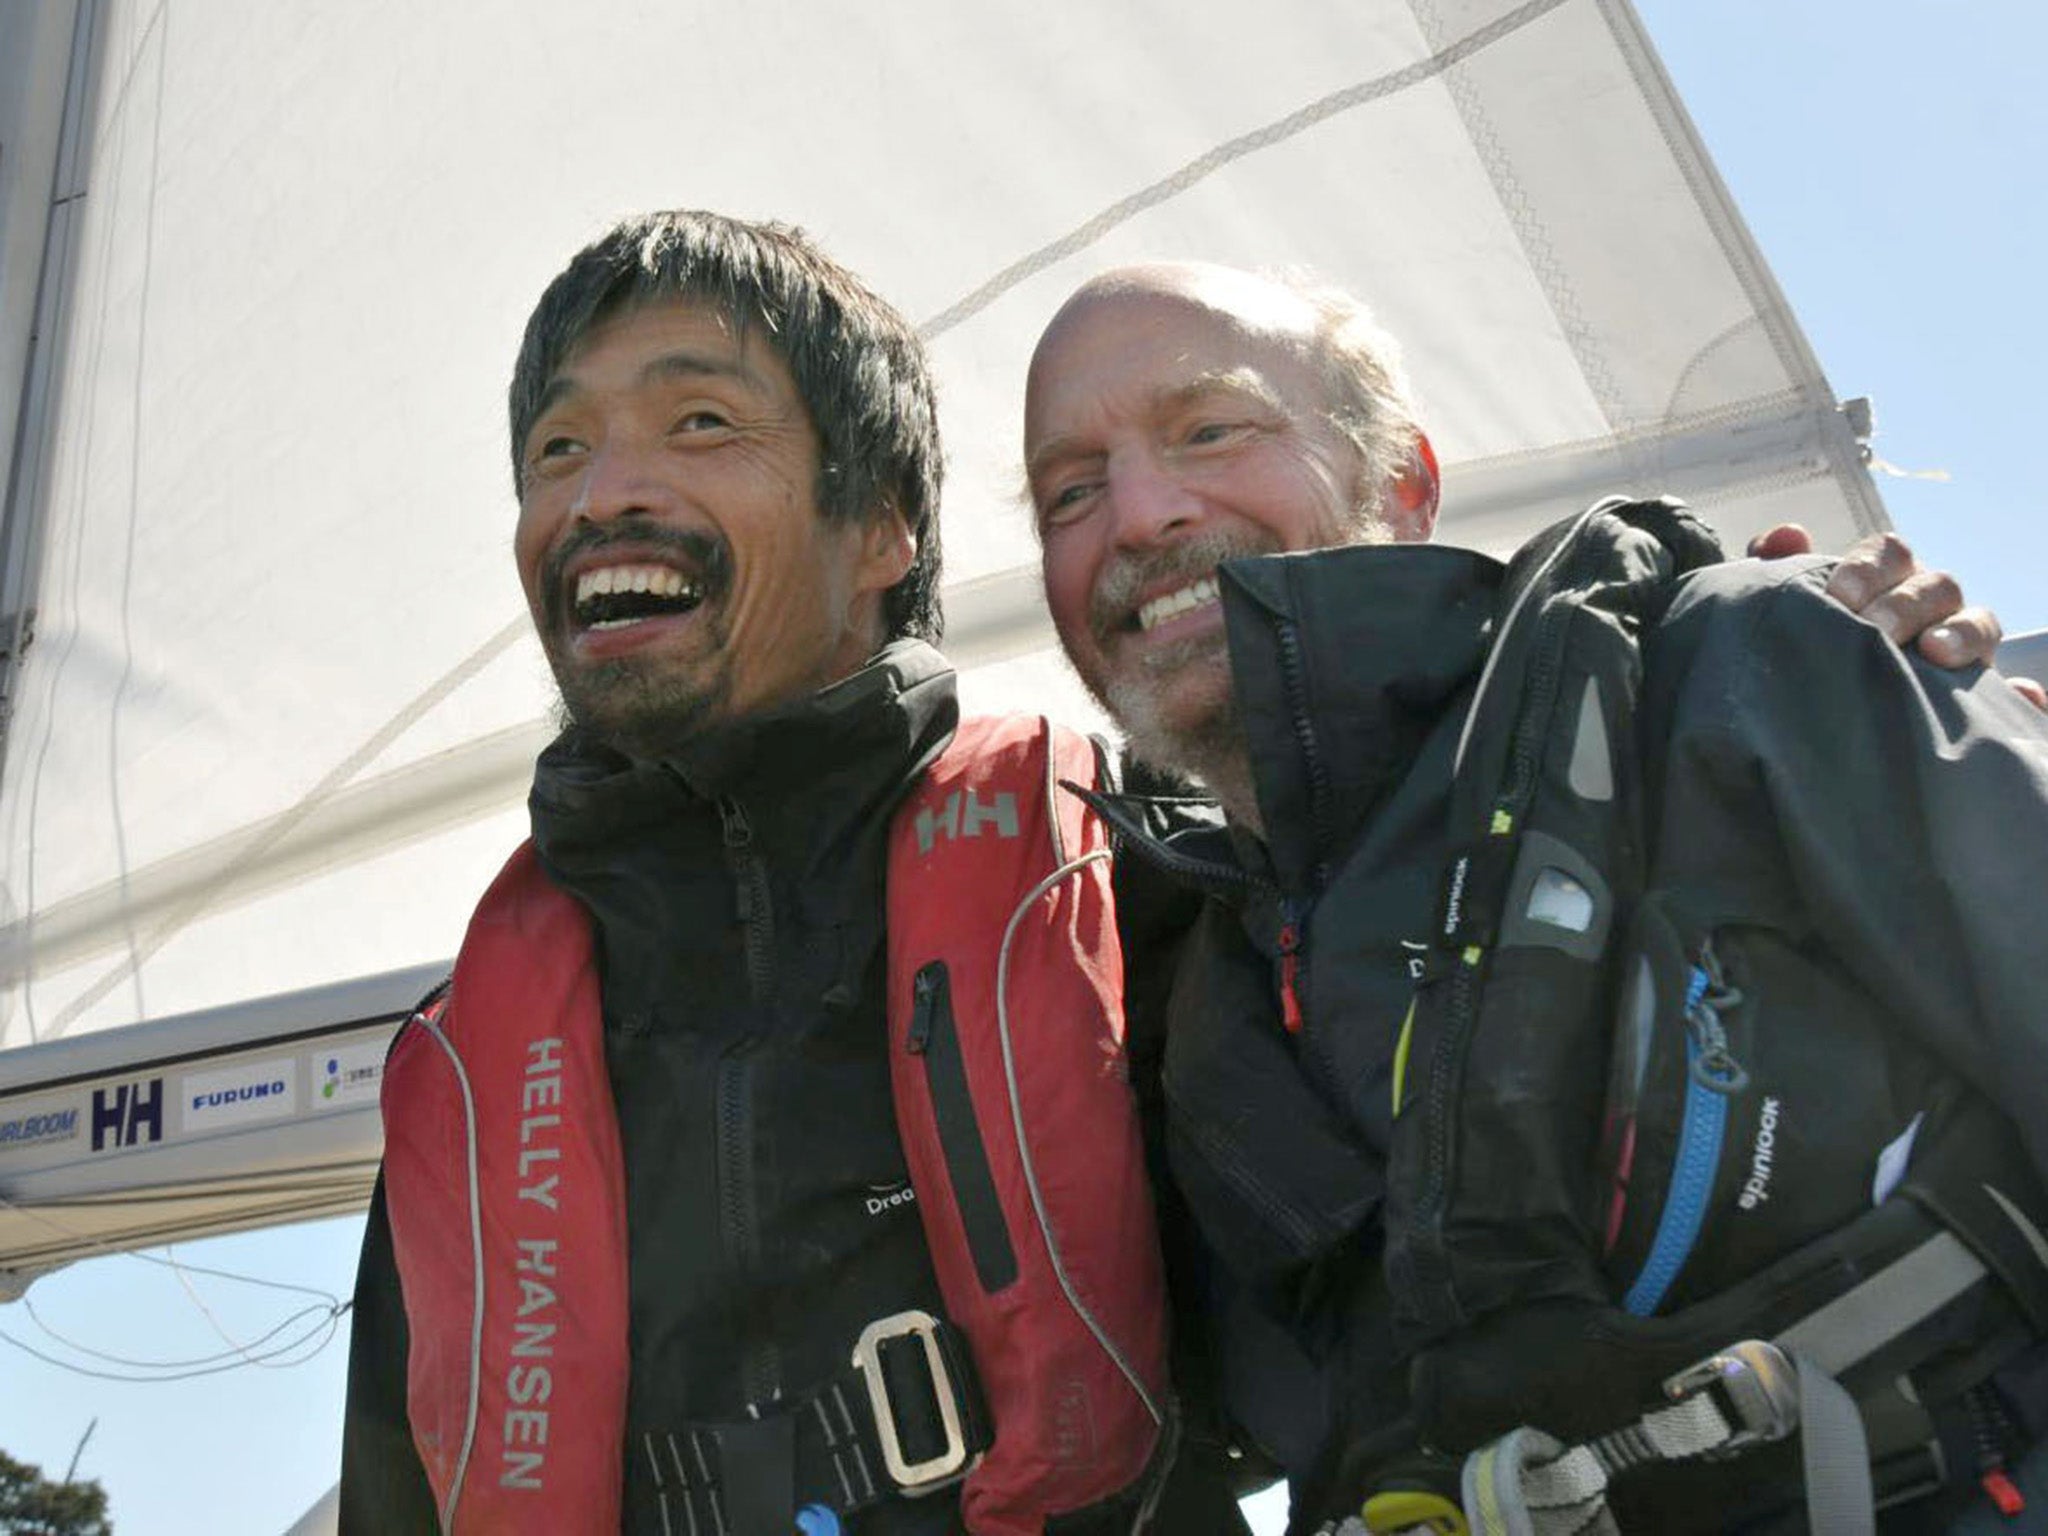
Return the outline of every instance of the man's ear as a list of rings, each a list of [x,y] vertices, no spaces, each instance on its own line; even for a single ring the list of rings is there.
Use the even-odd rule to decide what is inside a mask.
[[[919,542],[893,501],[884,501],[861,521],[856,552],[855,591],[862,594],[884,592],[898,584],[909,571],[917,556]]]
[[[1385,517],[1397,542],[1425,542],[1432,536],[1438,512],[1440,489],[1440,474],[1433,448],[1426,435],[1417,431],[1407,464],[1390,480],[1385,505]]]

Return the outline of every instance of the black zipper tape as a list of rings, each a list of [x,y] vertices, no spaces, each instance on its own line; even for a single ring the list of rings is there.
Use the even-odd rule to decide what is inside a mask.
[[[923,1057],[942,1150],[977,1275],[985,1292],[996,1293],[1017,1280],[1018,1267],[967,1082],[966,1070],[951,1003],[949,976],[944,961],[929,962],[916,973],[907,1049]]]

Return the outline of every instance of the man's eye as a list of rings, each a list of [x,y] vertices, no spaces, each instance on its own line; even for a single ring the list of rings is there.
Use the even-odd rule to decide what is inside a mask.
[[[580,451],[584,445],[578,439],[564,435],[554,435],[541,440],[533,454],[533,458],[538,461],[560,458]]]
[[[1041,501],[1040,516],[1041,523],[1047,526],[1056,526],[1076,520],[1087,508],[1099,488],[1099,482],[1076,482],[1055,488]]]
[[[1246,430],[1246,424],[1239,422],[1203,422],[1192,427],[1184,440],[1191,446],[1211,446],[1231,440]]]
[[[697,433],[720,430],[730,426],[730,422],[718,412],[707,409],[694,409],[683,414],[677,418],[670,430],[674,433]]]

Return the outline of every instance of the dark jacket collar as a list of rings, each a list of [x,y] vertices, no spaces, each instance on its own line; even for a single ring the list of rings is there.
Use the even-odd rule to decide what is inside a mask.
[[[1324,880],[1324,861],[1350,847],[1382,797],[1404,775],[1429,733],[1475,679],[1489,647],[1504,566],[1474,551],[1423,545],[1357,546],[1228,562],[1219,569],[1236,696],[1267,838],[1195,814],[1188,801],[1135,793],[1087,796],[1139,856],[1179,882],[1234,900],[1259,891],[1312,900]]]
[[[1352,845],[1384,794],[1403,776],[1429,732],[1476,675],[1485,657],[1503,567],[1483,554],[1454,548],[1406,544],[1349,547],[1228,562],[1221,569],[1222,598],[1240,716],[1246,738],[1272,874],[1288,896],[1311,897],[1321,889],[1328,860]],[[1239,836],[1239,857],[1256,852]]]
[[[959,717],[953,672],[939,652],[919,641],[891,643],[856,674],[811,696],[694,738],[684,751],[661,763],[633,760],[572,727],[541,754],[529,801],[537,848],[552,873],[569,876],[613,857],[620,844],[691,808],[707,809],[720,798],[740,803],[766,855],[799,873],[857,839],[862,824],[887,810],[950,738]]]

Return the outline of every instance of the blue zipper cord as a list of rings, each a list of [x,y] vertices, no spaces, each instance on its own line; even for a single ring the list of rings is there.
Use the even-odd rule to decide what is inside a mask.
[[[1686,1042],[1687,1088],[1679,1146],[1655,1238],[1642,1270],[1623,1299],[1625,1310],[1638,1317],[1655,1313],[1692,1252],[1702,1227],[1720,1161],[1728,1117],[1728,1096],[1704,1087],[1692,1070],[1699,1054],[1698,1043],[1688,1034]],[[1704,996],[1709,979],[1704,969],[1695,966],[1688,987],[1686,1005],[1688,1012]]]

